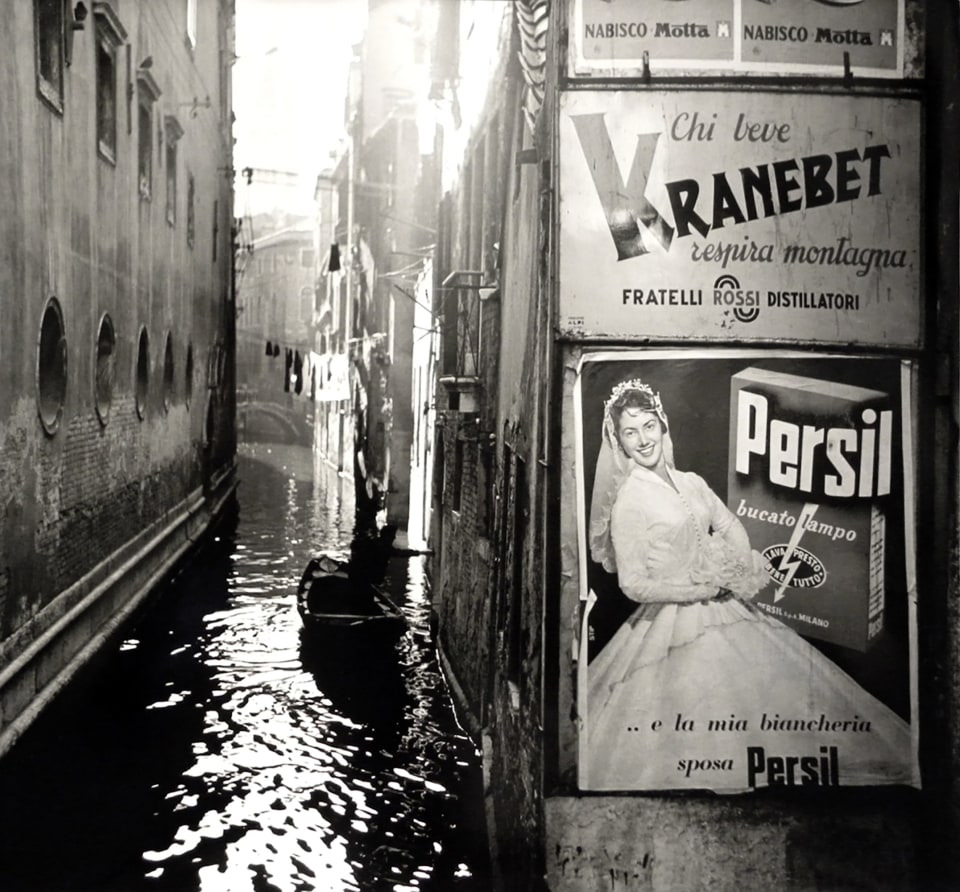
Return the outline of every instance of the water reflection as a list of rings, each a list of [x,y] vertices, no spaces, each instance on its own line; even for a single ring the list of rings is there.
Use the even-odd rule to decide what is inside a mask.
[[[429,633],[429,610],[420,558],[391,558],[384,584],[409,619],[409,629],[395,641],[339,646],[304,634],[292,595],[307,558],[320,551],[346,558],[353,530],[349,486],[324,468],[314,468],[308,449],[253,444],[242,448],[239,516],[226,526],[203,560],[171,585],[115,652],[106,656],[48,712],[0,764],[0,889],[218,890],[487,890],[477,753],[457,724],[439,676]]]

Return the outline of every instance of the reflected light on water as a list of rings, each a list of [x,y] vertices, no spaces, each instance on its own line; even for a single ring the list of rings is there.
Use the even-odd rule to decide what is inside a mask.
[[[109,704],[122,681],[122,704],[105,715],[75,706],[69,718],[72,740],[51,721],[50,740],[31,743],[36,752],[62,744],[89,755],[90,764],[75,766],[98,781],[116,813],[101,808],[92,830],[114,840],[100,855],[90,846],[79,862],[33,866],[36,888],[53,888],[69,872],[71,888],[224,892],[376,890],[487,890],[478,753],[457,723],[439,672],[429,632],[429,596],[422,558],[392,557],[384,584],[408,617],[409,629],[396,641],[321,645],[303,634],[293,595],[304,564],[317,552],[348,555],[353,522],[350,484],[334,474],[327,480],[315,480],[311,453],[298,447],[244,447],[240,459],[239,516],[190,572],[182,574],[116,650],[87,702]],[[36,822],[52,834],[51,845],[91,818],[82,794],[72,803],[68,789],[57,804],[62,816],[38,808]]]
[[[278,462],[285,481],[271,490],[283,499],[282,512],[270,523],[270,488],[256,502],[252,519],[243,497],[255,482],[249,473],[241,485],[241,511],[227,608],[206,614],[204,663],[210,670],[216,708],[204,711],[204,749],[183,773],[186,789],[179,801],[180,825],[169,848],[144,855],[156,865],[194,858],[217,842],[219,865],[206,864],[197,871],[202,891],[260,889],[265,882],[279,889],[422,889],[437,876],[438,860],[452,883],[473,876],[467,865],[444,854],[456,827],[449,805],[473,749],[450,713],[428,640],[429,604],[423,560],[398,558],[390,563],[388,586],[408,614],[412,628],[389,652],[318,654],[303,640],[291,593],[308,557],[323,551],[346,557],[352,530],[346,518],[329,514],[346,506],[342,478],[333,478],[337,498],[331,499],[323,481],[307,480],[297,452],[274,447],[269,458]],[[256,468],[256,495],[269,475]],[[221,803],[209,811],[210,798]]]

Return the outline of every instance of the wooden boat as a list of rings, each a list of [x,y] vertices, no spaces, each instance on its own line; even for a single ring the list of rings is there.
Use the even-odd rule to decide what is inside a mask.
[[[379,586],[351,575],[349,565],[323,554],[308,563],[297,589],[297,608],[305,628],[313,631],[359,629],[401,632],[406,628],[406,618],[400,609]]]

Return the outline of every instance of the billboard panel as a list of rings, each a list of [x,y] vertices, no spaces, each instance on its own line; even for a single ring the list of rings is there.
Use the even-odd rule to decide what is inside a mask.
[[[915,347],[921,343],[920,105],[903,98],[700,91],[598,92],[562,93],[560,123],[560,329],[577,336],[771,340]]]
[[[652,74],[677,70],[740,73],[841,76],[849,69],[860,77],[903,77],[904,51],[904,0],[795,0],[789,3],[766,0],[642,0],[572,0],[570,75],[635,76],[644,72],[644,56]]]
[[[577,663],[581,788],[595,790],[706,790],[737,793],[772,786],[919,785],[916,743],[912,365],[895,358],[713,350],[588,353],[581,362],[574,394],[582,621]]]
[[[809,68],[819,73],[831,70],[838,74],[844,73],[844,54],[848,55],[850,67],[860,76],[902,76],[904,12],[903,0],[807,0],[799,3],[778,3],[765,0],[742,0],[742,35],[740,57],[745,70],[801,72]]]
[[[607,0],[578,0],[574,5],[574,42],[577,59],[576,69],[582,72],[597,70],[610,72],[642,68],[643,53],[647,53],[651,66],[700,68],[734,61],[734,12],[736,0],[689,0],[685,3],[677,3],[672,0],[649,0],[643,3],[611,3]]]

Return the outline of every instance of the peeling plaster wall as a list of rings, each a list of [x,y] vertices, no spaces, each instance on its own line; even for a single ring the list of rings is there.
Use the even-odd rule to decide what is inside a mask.
[[[915,870],[916,854],[911,838],[909,805],[894,801],[882,805],[840,803],[826,812],[793,804],[788,808],[768,802],[621,797],[555,798],[547,800],[547,882],[552,892],[627,892],[644,890],[742,889],[746,892],[768,890],[857,889],[910,890],[920,888]]]

